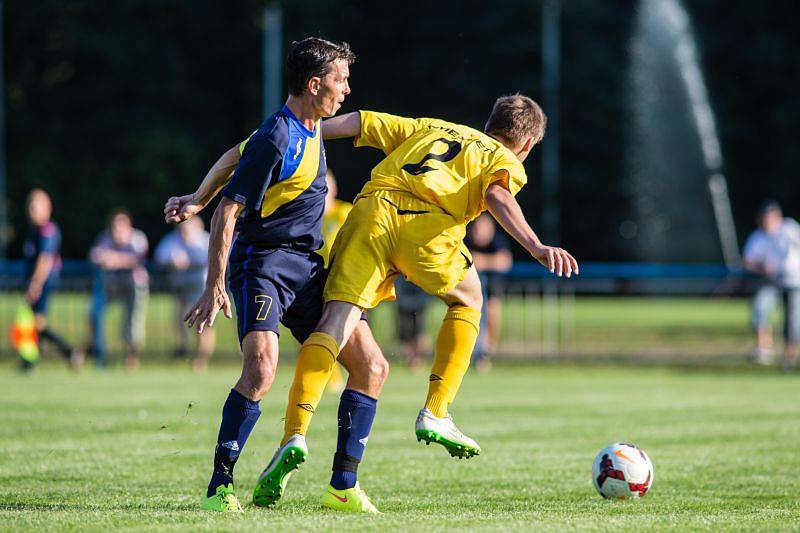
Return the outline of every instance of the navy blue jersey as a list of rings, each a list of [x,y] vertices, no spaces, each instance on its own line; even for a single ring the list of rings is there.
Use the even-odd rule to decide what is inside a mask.
[[[25,261],[26,276],[31,277],[37,260],[40,254],[45,253],[50,253],[54,255],[54,260],[50,275],[55,276],[60,272],[61,266],[61,259],[59,253],[61,241],[60,231],[57,225],[53,221],[49,221],[43,225],[31,227],[23,244],[23,253]]]
[[[222,195],[245,205],[245,210],[236,222],[237,243],[267,248],[285,248],[306,252],[317,250],[322,246],[321,223],[327,189],[325,177],[326,165],[319,120],[313,131],[309,131],[285,105],[280,111],[271,116],[240,146],[241,158],[230,181],[222,190]]]

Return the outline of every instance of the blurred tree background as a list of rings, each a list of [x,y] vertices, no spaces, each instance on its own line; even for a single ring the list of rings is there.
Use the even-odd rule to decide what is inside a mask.
[[[242,0],[132,0],[113,2],[40,0],[33,3],[14,0],[4,2],[9,216],[16,233],[8,253],[18,258],[25,225],[23,203],[26,192],[36,185],[51,191],[64,237],[63,256],[81,258],[105,223],[107,213],[116,206],[126,206],[153,243],[169,229],[162,223],[161,208],[168,195],[191,192],[218,155],[256,128],[261,121],[262,38],[260,25],[263,2]],[[353,91],[342,111],[367,108],[414,116],[435,116],[481,128],[495,97],[518,91],[540,97],[540,1],[403,2],[402,7],[365,1],[283,1],[285,50],[292,41],[311,34],[350,42],[359,57],[350,74]],[[716,116],[740,241],[753,227],[753,209],[766,196],[782,201],[789,215],[800,216],[799,151],[792,149],[800,118],[800,103],[795,95],[800,71],[800,34],[794,29],[795,4],[789,0],[759,3],[707,0],[686,3],[696,34],[711,101]],[[625,187],[630,122],[628,89],[629,43],[637,8],[634,0],[569,0],[562,3],[562,116],[561,237],[581,260],[616,261],[637,259],[619,229],[631,210]],[[339,177],[342,197],[353,199],[379,155],[363,149],[354,155],[348,142],[338,141],[327,145],[328,161]],[[526,164],[531,181],[519,197],[534,225],[540,220],[540,165],[536,151]]]

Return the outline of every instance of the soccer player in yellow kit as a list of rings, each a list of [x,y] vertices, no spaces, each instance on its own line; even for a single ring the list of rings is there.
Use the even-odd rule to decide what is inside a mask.
[[[434,361],[425,405],[417,418],[415,430],[418,439],[441,444],[455,457],[470,457],[481,452],[479,445],[456,428],[448,412],[466,372],[478,333],[482,300],[479,278],[463,241],[467,223],[487,209],[509,234],[537,260],[558,276],[578,274],[577,261],[563,249],[544,245],[529,226],[514,196],[528,180],[522,163],[543,136],[547,119],[539,106],[527,96],[517,95],[498,98],[482,133],[474,129],[436,119],[414,119],[366,111],[347,114],[326,121],[323,127],[325,139],[355,137],[355,146],[370,146],[382,150],[387,157],[372,170],[371,179],[360,193],[333,246],[321,321],[301,348],[287,407],[284,441],[296,434],[305,434],[338,354],[361,318],[362,310],[374,307],[383,300],[394,299],[393,277],[402,275],[449,306],[436,341]]]

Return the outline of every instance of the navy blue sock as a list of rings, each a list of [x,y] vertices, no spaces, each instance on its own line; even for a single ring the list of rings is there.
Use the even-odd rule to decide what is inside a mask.
[[[207,495],[212,496],[219,485],[226,485],[233,482],[233,468],[249,435],[254,427],[260,415],[259,402],[250,400],[232,388],[222,410],[222,417],[214,459],[214,469],[208,488]]]
[[[354,487],[357,480],[357,468],[362,458],[376,412],[377,400],[359,392],[347,389],[341,395],[338,413],[338,433],[337,450],[334,458],[331,481],[331,485],[337,490],[341,490]]]

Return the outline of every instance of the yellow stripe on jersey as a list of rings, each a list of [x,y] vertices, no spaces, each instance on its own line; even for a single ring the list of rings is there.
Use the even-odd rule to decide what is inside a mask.
[[[254,130],[247,139],[243,140],[239,145],[239,151],[240,157],[244,152],[244,150],[248,142],[256,132],[258,130]]]
[[[320,146],[321,138],[319,121],[315,127],[315,136],[306,138],[301,162],[291,176],[269,187],[261,206],[261,217],[265,218],[271,215],[280,207],[296,198],[305,191],[317,177],[320,163]]]

